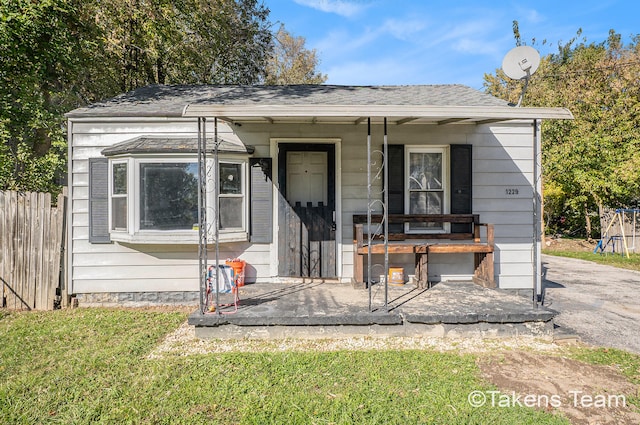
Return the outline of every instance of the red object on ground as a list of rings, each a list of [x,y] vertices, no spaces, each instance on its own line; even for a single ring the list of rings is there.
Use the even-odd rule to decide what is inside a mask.
[[[238,286],[244,286],[245,274],[246,261],[237,258],[233,259],[226,259],[225,264],[233,268],[237,287]]]

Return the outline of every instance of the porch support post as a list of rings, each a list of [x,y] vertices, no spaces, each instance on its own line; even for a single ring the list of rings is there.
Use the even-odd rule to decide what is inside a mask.
[[[389,269],[388,234],[389,234],[388,225],[388,203],[389,199],[388,162],[388,148],[387,125],[387,119],[385,116],[384,121],[383,157],[384,183],[383,214],[384,226],[384,250],[385,256],[384,260],[385,268],[385,299],[384,303],[386,312],[389,312],[388,301]]]
[[[206,166],[206,118],[202,117],[198,117],[198,211],[198,233],[199,237],[198,241],[199,275],[200,305],[200,311],[204,314],[207,310],[207,272],[208,274],[207,265],[208,260],[207,245],[207,233],[206,178],[207,173]]]
[[[541,148],[540,125],[540,121],[534,118],[533,123],[533,242],[533,307],[537,308],[539,304],[538,293],[541,289],[541,274],[540,276],[541,264],[540,252],[541,246],[541,223],[542,213],[541,209],[542,181],[539,162],[541,159]]]
[[[219,206],[219,151],[218,128],[217,116],[214,119],[214,171],[213,175],[214,183],[214,187],[213,216],[215,252],[216,284],[216,314],[221,315],[219,295],[220,268],[219,267],[219,246],[218,242],[219,238],[219,212],[218,214]]]
[[[367,243],[367,278],[366,282],[368,290],[369,302],[368,300],[369,307],[369,311],[372,311],[372,291],[371,284],[372,266],[371,240],[372,242],[371,225],[371,119],[370,116],[367,120],[367,180]]]

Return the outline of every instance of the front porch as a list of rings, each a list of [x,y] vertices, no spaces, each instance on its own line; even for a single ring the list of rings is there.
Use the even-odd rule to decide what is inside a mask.
[[[368,290],[354,289],[350,284],[311,282],[296,283],[270,283],[252,284],[240,287],[240,303],[237,314],[202,313],[198,310],[189,316],[188,323],[196,328],[196,335],[201,338],[335,338],[358,335],[381,336],[473,336],[494,337],[523,335],[550,335],[553,329],[553,319],[557,312],[540,306],[534,307],[530,293],[526,296],[507,290],[483,288],[471,282],[441,282],[429,289],[420,289],[413,285],[389,286],[388,309],[384,307],[384,285],[373,285],[372,290],[372,311],[369,310]],[[221,300],[230,295],[221,294]]]

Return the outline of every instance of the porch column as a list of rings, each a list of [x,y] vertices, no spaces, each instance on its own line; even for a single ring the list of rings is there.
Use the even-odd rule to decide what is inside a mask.
[[[534,119],[533,123],[533,214],[533,305],[535,309],[539,306],[538,296],[541,292],[541,243],[542,238],[541,231],[541,223],[542,217],[541,204],[542,185],[541,166],[538,161],[541,161],[541,149],[540,120]]]
[[[199,270],[200,310],[204,315],[207,308],[207,275],[208,271],[207,234],[206,227],[207,229],[206,180],[206,118],[202,117],[198,117],[197,131],[198,147],[198,248]]]

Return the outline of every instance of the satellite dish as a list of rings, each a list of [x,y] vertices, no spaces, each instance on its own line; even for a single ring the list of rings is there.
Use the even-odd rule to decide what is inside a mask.
[[[526,80],[518,102],[515,106],[520,106],[527,88],[530,77],[536,72],[540,64],[540,55],[537,50],[529,46],[519,46],[510,50],[505,56],[502,63],[502,69],[506,76],[515,80]]]
[[[533,75],[540,65],[540,56],[537,50],[528,46],[518,46],[509,51],[505,56],[502,63],[502,69],[509,78],[516,80],[520,80],[532,75]]]

